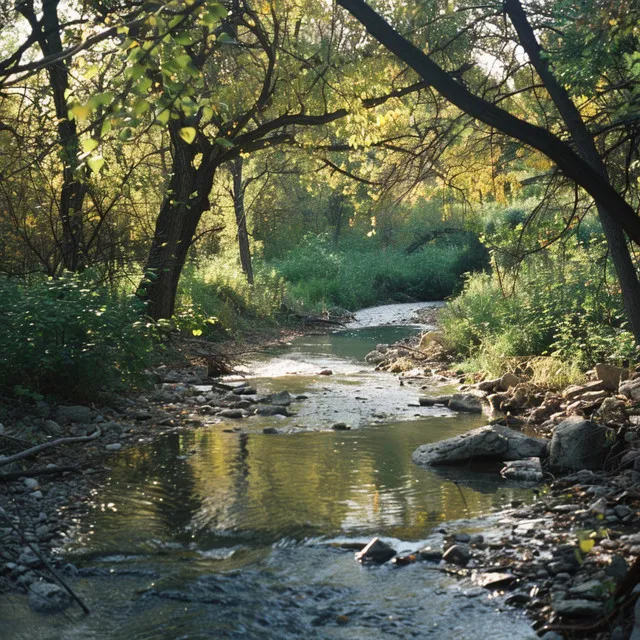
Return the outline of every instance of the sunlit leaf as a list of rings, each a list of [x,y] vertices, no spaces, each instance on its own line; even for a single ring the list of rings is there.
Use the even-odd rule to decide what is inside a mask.
[[[215,143],[222,147],[230,149],[230,148],[234,148],[234,144],[228,139],[226,138],[215,138]]]
[[[197,132],[194,127],[184,127],[180,129],[179,134],[182,139],[190,145],[195,139]]]
[[[101,156],[93,156],[87,159],[87,164],[92,171],[96,174],[100,172],[105,163],[105,159]]]
[[[83,152],[88,153],[92,151],[98,147],[100,141],[93,139],[86,139],[81,142],[81,145]]]
[[[592,539],[584,539],[579,541],[580,550],[584,553],[589,553],[589,552],[595,545],[595,541]]]

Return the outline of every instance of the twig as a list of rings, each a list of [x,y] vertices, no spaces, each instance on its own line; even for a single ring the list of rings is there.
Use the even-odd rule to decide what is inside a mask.
[[[39,550],[34,547],[23,535],[21,531],[15,526],[7,514],[4,508],[0,507],[0,515],[2,515],[11,528],[40,560],[45,567],[78,604],[82,609],[85,614],[89,614],[90,610],[84,603],[75,593],[58,573],[48,562],[42,555]]]
[[[40,444],[10,456],[0,459],[0,466],[3,466],[15,461],[54,447],[65,444],[71,444],[91,441],[96,439],[101,435],[101,431],[99,427],[97,427],[96,431],[92,434],[88,436],[64,437],[53,441]]]
[[[70,472],[78,472],[81,470],[77,467],[69,466],[61,466],[63,467],[47,468],[36,468],[28,470],[18,471],[0,474],[0,482],[4,482],[14,480],[23,477],[34,477],[46,475],[52,475],[57,473]]]

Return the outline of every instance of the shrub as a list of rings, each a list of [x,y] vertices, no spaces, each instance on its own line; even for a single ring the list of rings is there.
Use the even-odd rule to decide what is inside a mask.
[[[131,383],[149,363],[152,349],[151,327],[142,319],[143,306],[133,297],[118,296],[92,283],[90,276],[67,275],[59,279],[39,279],[28,282],[0,278],[0,386],[27,389],[34,392],[52,392],[67,396],[89,396],[97,391]]]

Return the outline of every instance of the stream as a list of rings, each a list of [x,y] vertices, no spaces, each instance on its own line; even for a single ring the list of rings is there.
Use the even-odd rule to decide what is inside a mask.
[[[295,396],[307,396],[292,403],[293,417],[252,417],[241,421],[219,420],[194,431],[170,434],[112,457],[112,474],[91,516],[78,524],[78,535],[63,552],[73,567],[65,577],[93,611],[86,617],[73,607],[62,615],[47,617],[30,612],[24,597],[10,596],[0,603],[0,638],[39,640],[191,640],[227,638],[286,640],[296,638],[367,640],[381,638],[506,639],[535,638],[526,619],[505,607],[487,590],[464,587],[429,563],[419,562],[404,567],[359,565],[352,552],[338,546],[379,536],[400,552],[411,552],[430,544],[439,550],[445,531],[483,531],[493,513],[514,500],[530,500],[530,493],[482,477],[464,482],[414,466],[410,456],[417,446],[461,433],[485,423],[482,417],[455,413],[443,407],[419,407],[418,396],[429,392],[418,385],[400,384],[398,376],[376,371],[363,357],[379,343],[392,343],[425,328],[410,321],[416,309],[436,303],[382,306],[360,312],[349,327],[327,335],[305,336],[245,363],[248,379],[260,394],[286,390]],[[344,422],[352,429],[343,432],[330,429],[336,422]],[[263,434],[263,428],[272,426],[281,432],[276,435]],[[317,375],[328,368],[334,375]]]

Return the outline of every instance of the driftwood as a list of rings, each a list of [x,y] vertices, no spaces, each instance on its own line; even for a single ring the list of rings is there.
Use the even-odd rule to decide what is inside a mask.
[[[8,473],[0,474],[0,482],[5,482],[15,480],[21,477],[36,477],[46,475],[53,475],[58,473],[71,472],[80,472],[79,468],[71,466],[61,466],[63,467],[48,468],[44,467],[12,472]]]
[[[0,506],[0,513],[13,531],[20,537],[23,542],[38,558],[55,579],[69,594],[78,604],[85,614],[89,614],[90,610],[58,573],[43,556],[38,549],[33,546],[23,535],[21,531],[14,525],[4,509]]]
[[[3,466],[13,462],[30,456],[45,450],[66,444],[85,443],[97,439],[102,434],[99,426],[93,434],[86,436],[65,437],[57,439],[53,441],[40,444],[10,456],[0,459],[0,466]]]

